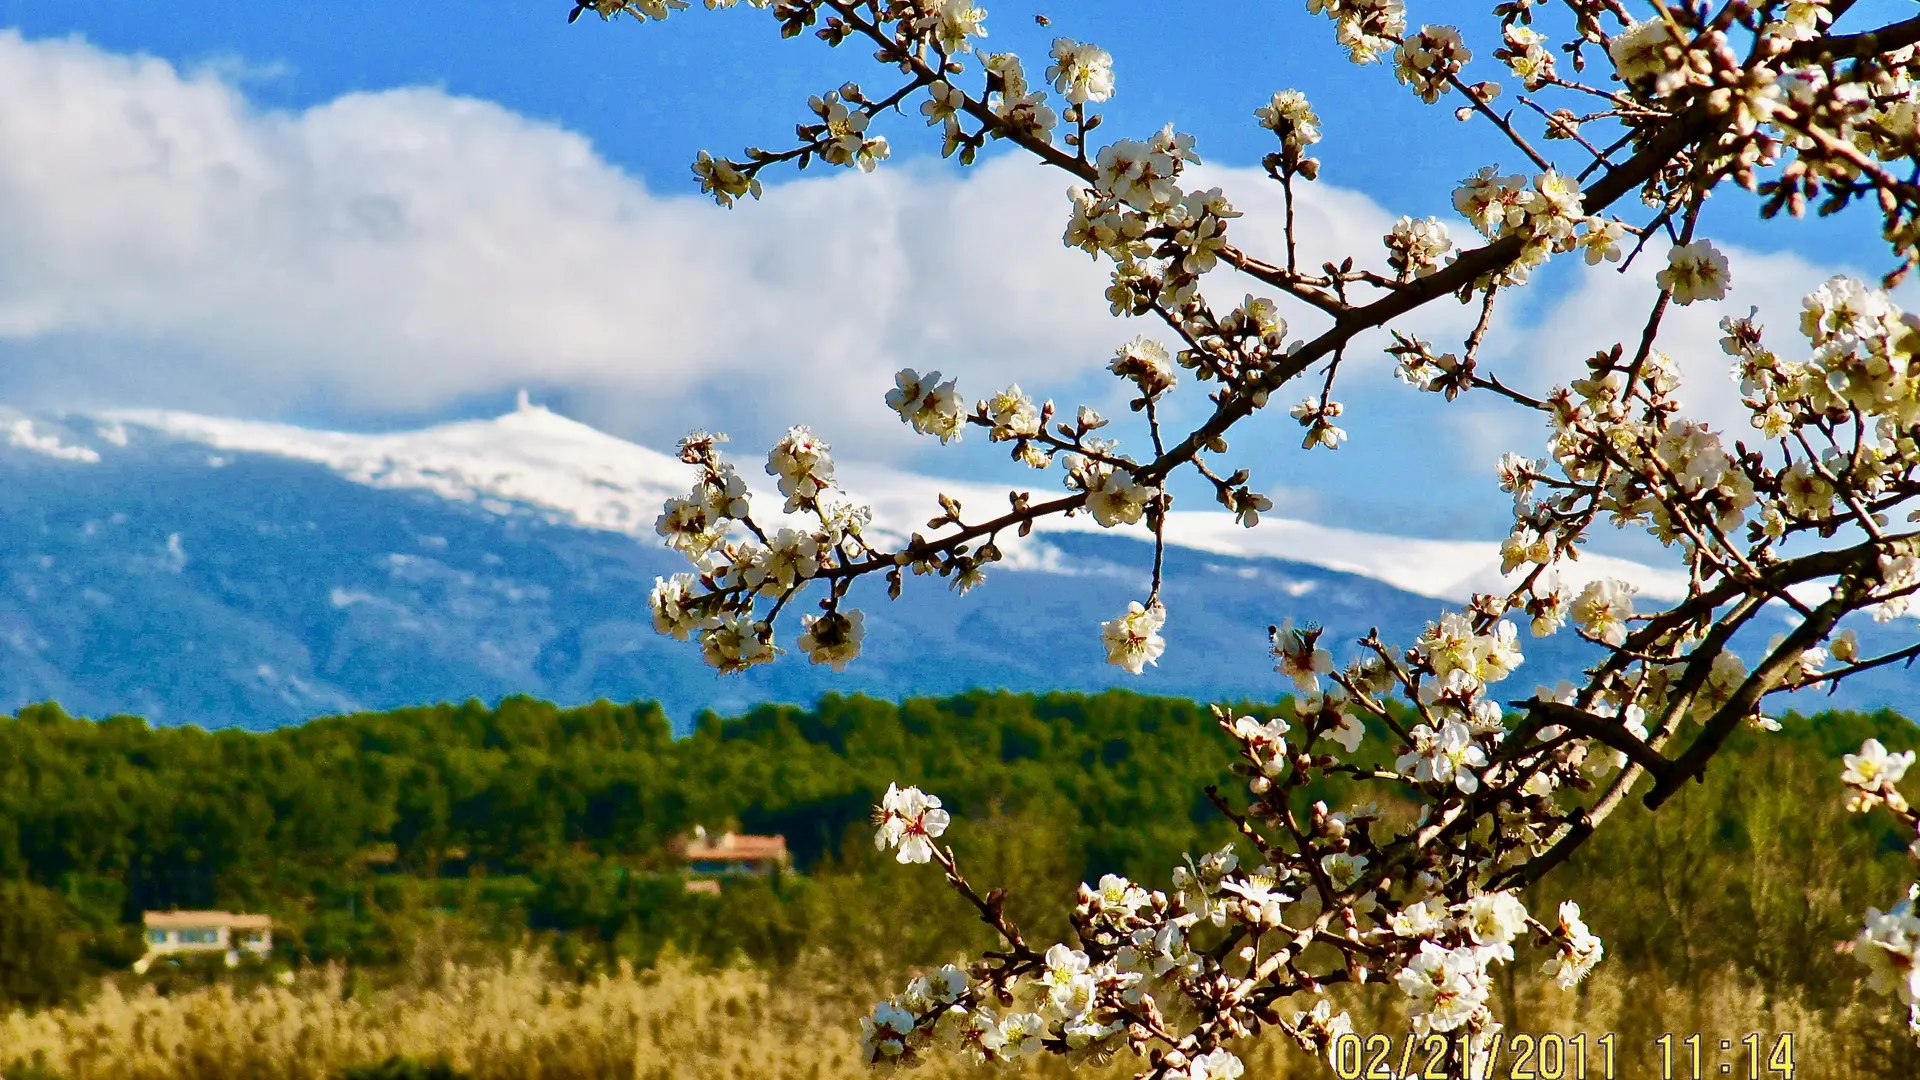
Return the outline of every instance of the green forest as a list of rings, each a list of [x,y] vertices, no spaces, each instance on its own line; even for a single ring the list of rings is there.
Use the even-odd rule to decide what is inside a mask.
[[[900,867],[872,849],[869,807],[892,780],[938,793],[957,817],[949,838],[976,881],[1008,886],[1013,912],[1058,912],[1074,884],[1114,870],[1160,884],[1183,853],[1226,841],[1229,830],[1202,792],[1209,782],[1231,787],[1229,745],[1202,704],[1123,693],[1027,695],[979,692],[940,700],[827,696],[811,708],[763,706],[735,719],[703,713],[690,736],[675,739],[661,710],[648,703],[563,708],[524,697],[329,717],[269,733],[151,726],[136,718],[75,719],[49,703],[0,721],[0,995],[29,1007],[68,999],[141,955],[140,912],[177,907],[265,912],[276,919],[276,965],[339,961],[373,974],[439,956],[535,946],[584,971],[654,963],[665,950],[718,966],[738,959],[778,967],[816,949],[844,956],[849,979],[886,976],[979,943],[968,913],[925,868]],[[1614,963],[1675,985],[1730,969],[1820,1000],[1854,994],[1860,966],[1836,952],[1866,908],[1895,900],[1911,871],[1901,840],[1884,820],[1844,813],[1838,757],[1871,735],[1896,748],[1920,746],[1920,732],[1898,714],[1788,715],[1781,733],[1744,732],[1697,786],[1656,815],[1632,805],[1530,899],[1538,906],[1578,897]],[[728,881],[721,896],[688,894],[666,844],[695,826],[785,835],[795,856],[791,874]],[[1029,937],[1064,932],[1037,915]]]

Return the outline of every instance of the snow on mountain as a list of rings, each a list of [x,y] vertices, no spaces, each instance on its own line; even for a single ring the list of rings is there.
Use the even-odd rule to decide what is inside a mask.
[[[542,510],[553,521],[647,537],[664,499],[687,492],[694,472],[675,458],[623,440],[528,402],[523,393],[518,409],[491,420],[457,422],[392,434],[355,434],[165,411],[129,410],[100,414],[100,434],[110,442],[117,427],[131,424],[222,451],[263,453],[321,464],[350,480],[380,488],[417,489],[495,509],[522,506]],[[1418,595],[1463,603],[1476,591],[1498,591],[1503,585],[1497,542],[1428,540],[1346,530],[1268,515],[1256,529],[1242,528],[1224,511],[1173,511],[1167,526],[1168,543],[1202,552],[1246,558],[1275,558],[1368,577]],[[878,465],[842,461],[838,476],[850,493],[872,505],[876,530],[902,539],[937,511],[936,493],[944,492],[973,507],[1004,507],[1009,488],[976,482],[940,480]],[[1670,600],[1685,595],[1685,573],[1597,554],[1558,568],[1563,582],[1574,589],[1597,576],[1629,580],[1648,597]],[[1072,563],[1044,541],[1004,541],[1009,568],[1074,573]],[[15,444],[71,460],[98,460],[98,452],[34,433],[30,421],[18,420],[10,430]],[[1036,532],[1106,532],[1086,516],[1042,520]],[[741,462],[763,505],[779,502],[750,460]],[[1148,540],[1143,528],[1116,532]]]
[[[935,581],[915,580],[895,603],[876,579],[856,583],[851,597],[871,628],[865,655],[844,674],[791,657],[742,674],[717,677],[693,648],[655,633],[644,599],[655,577],[685,567],[651,532],[661,502],[688,489],[692,471],[676,460],[525,403],[506,416],[373,436],[157,411],[51,416],[0,412],[0,713],[47,699],[89,716],[131,713],[165,723],[272,727],[335,711],[527,693],[562,702],[656,699],[683,725],[703,708],[731,714],[762,702],[805,702],[830,692],[902,697],[996,687],[1025,692],[1116,688],[1210,700],[1263,700],[1286,689],[1267,654],[1267,626],[1289,616],[1318,622],[1341,664],[1369,630],[1408,643],[1448,604],[1499,584],[1496,544],[1409,539],[1271,518],[1246,531],[1221,512],[1176,511],[1166,554],[1167,662],[1132,677],[1105,663],[1098,625],[1145,592],[1152,558],[1144,529],[1102,530],[1087,518],[1049,521],[965,597]],[[970,518],[1005,506],[1005,487],[944,481],[871,464],[842,463],[840,478],[876,510],[876,529],[903,535],[932,515],[940,490],[962,500]],[[1595,651],[1570,634],[1529,641],[1513,695],[1578,675]],[[1913,674],[1887,665],[1799,707],[1810,709],[1912,702]],[[1677,594],[1677,575],[1588,555],[1574,569],[1632,578],[1649,594]],[[1863,652],[1878,654],[1911,642],[1910,629],[1859,621]],[[1779,626],[1755,624],[1734,644],[1750,657]],[[770,489],[756,455],[741,452],[741,471]]]
[[[90,447],[65,445],[56,435],[38,433],[32,420],[25,418],[14,418],[4,425],[9,445],[60,460],[90,463],[98,463],[100,459],[98,452]]]
[[[650,533],[663,500],[687,492],[694,470],[674,458],[603,433],[526,401],[519,408],[493,420],[454,422],[411,432],[363,434],[314,430],[284,424],[208,417],[180,412],[129,410],[101,414],[110,423],[143,427],[218,450],[270,454],[324,465],[352,481],[380,488],[425,490],[446,498],[479,503],[519,504],[543,509],[579,526],[635,534]]]

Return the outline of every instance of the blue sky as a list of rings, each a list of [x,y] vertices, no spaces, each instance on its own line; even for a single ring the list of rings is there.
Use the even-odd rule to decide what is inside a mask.
[[[692,425],[736,427],[744,453],[788,423],[811,422],[854,454],[983,478],[1013,475],[981,444],[942,454],[910,441],[878,404],[891,365],[943,366],[977,397],[1018,376],[1034,393],[1113,408],[1118,392],[1096,374],[1110,348],[1141,330],[1106,319],[1098,269],[1058,249],[1066,180],[1013,160],[958,177],[912,114],[885,127],[896,156],[879,173],[776,184],[764,202],[726,213],[694,199],[686,168],[696,150],[780,145],[811,95],[851,78],[877,88],[887,74],[861,51],[779,39],[765,11],[691,9],[662,24],[564,22],[569,2],[333,1],[307,6],[204,0],[189,6],[0,0],[0,70],[0,139],[15,165],[0,172],[0,401],[39,407],[155,405],[374,430],[498,410],[520,386],[597,426],[659,446]],[[1247,171],[1271,145],[1250,114],[1276,88],[1308,89],[1327,130],[1318,214],[1330,245],[1403,214],[1446,214],[1453,182],[1486,162],[1519,171],[1518,154],[1414,99],[1384,68],[1349,65],[1326,24],[1296,3],[988,3],[989,47],[1020,51],[1036,76],[1053,35],[1092,39],[1115,54],[1120,87],[1102,135],[1143,135],[1171,119],[1190,132],[1236,202],[1265,208],[1272,198]],[[1539,452],[1540,430],[1472,397],[1448,409],[1394,385],[1374,361],[1345,392],[1352,442],[1336,454],[1301,454],[1294,425],[1279,415],[1234,444],[1285,510],[1378,531],[1437,536],[1497,536],[1505,502],[1489,478],[1500,449]],[[1737,250],[1735,301],[1777,310],[1839,268],[1882,269],[1871,221],[1761,226],[1747,197],[1730,192],[1710,220],[1713,239]],[[1499,369],[1542,383],[1619,329],[1638,301],[1626,282],[1556,265],[1510,314]],[[1717,379],[1726,365],[1711,345],[1714,311],[1679,337],[1692,369]],[[1856,9],[1858,22],[1906,6],[1883,0]],[[968,224],[981,212],[1006,212],[999,230]]]

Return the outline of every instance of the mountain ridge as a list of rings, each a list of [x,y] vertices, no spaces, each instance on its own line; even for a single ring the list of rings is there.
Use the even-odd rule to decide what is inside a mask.
[[[266,453],[320,463],[352,479],[377,487],[418,488],[465,500],[502,499],[556,512],[582,526],[651,537],[653,518],[665,498],[686,493],[694,471],[674,458],[605,433],[529,402],[523,392],[517,409],[492,419],[460,421],[392,434],[354,434],[161,410],[120,410],[98,414],[109,425],[133,424],[220,450]],[[1409,592],[1462,602],[1501,583],[1497,541],[1428,540],[1343,529],[1268,514],[1256,529],[1244,529],[1225,512],[1175,510],[1169,516],[1168,543],[1224,555],[1276,557],[1375,578]],[[930,478],[871,463],[840,461],[838,469],[849,493],[873,506],[877,531],[902,540],[937,507],[936,491],[995,504],[1009,492],[1033,487]],[[1685,574],[1608,556],[1590,554],[1560,569],[1576,585],[1594,576],[1620,576],[1655,598],[1673,599],[1685,594]],[[1039,533],[1098,530],[1088,518],[1053,518],[1035,523]],[[752,462],[742,468],[763,510],[773,498]],[[56,443],[52,453],[93,453],[92,449]],[[1111,533],[1145,539],[1144,529]],[[1002,544],[1018,560],[1018,541]]]
[[[0,558],[10,588],[0,599],[0,708],[53,697],[77,713],[135,712],[163,723],[273,727],[322,713],[527,692],[565,702],[656,698],[683,729],[699,708],[732,712],[762,701],[807,701],[833,689],[897,697],[977,688],[1096,690],[1110,685],[1188,697],[1268,699],[1289,691],[1265,654],[1265,626],[1287,616],[1324,623],[1331,642],[1347,642],[1374,626],[1403,646],[1452,601],[1442,596],[1485,574],[1496,545],[1386,537],[1276,520],[1242,531],[1225,515],[1190,511],[1169,526],[1167,657],[1138,679],[1105,665],[1097,625],[1146,592],[1151,545],[1084,523],[1038,532],[965,598],[920,578],[891,604],[874,582],[855,587],[871,628],[867,654],[841,677],[791,656],[741,676],[715,677],[690,646],[654,634],[644,598],[655,577],[685,566],[653,536],[651,511],[692,478],[680,462],[528,404],[505,417],[385,435],[358,435],[180,414],[128,412],[55,418],[0,413],[0,523],[17,541]],[[877,527],[890,532],[927,515],[935,481],[853,463],[841,470],[853,495],[874,497]],[[1566,634],[1527,643],[1528,662],[1507,685],[1513,698],[1577,672],[1592,650]],[[1913,684],[1892,671],[1833,704],[1897,704],[1914,699]],[[1262,553],[1267,549],[1334,544],[1317,564]],[[1004,488],[937,482],[963,498],[1004,498]],[[1423,593],[1393,583],[1428,575]]]

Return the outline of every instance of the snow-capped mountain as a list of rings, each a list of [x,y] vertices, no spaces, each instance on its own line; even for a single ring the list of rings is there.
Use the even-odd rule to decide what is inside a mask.
[[[870,625],[868,654],[841,677],[794,658],[723,680],[702,667],[695,649],[654,635],[644,601],[654,577],[683,568],[652,532],[661,501],[688,489],[692,471],[678,461],[523,401],[499,418],[372,436],[149,410],[53,417],[0,412],[0,536],[7,588],[0,598],[0,709],[51,698],[88,715],[130,711],[159,721],[270,727],[325,712],[524,692],[562,700],[657,698],[681,724],[702,707],[728,712],[762,700],[806,701],[829,689],[895,696],[989,686],[1028,690],[1121,686],[1191,696],[1268,698],[1284,691],[1265,656],[1265,626],[1287,616],[1324,623],[1335,641],[1375,627],[1405,643],[1446,605],[1500,583],[1497,543],[1406,539],[1270,518],[1248,531],[1222,512],[1178,511],[1169,519],[1169,652],[1164,665],[1135,680],[1103,664],[1096,625],[1144,594],[1150,548],[1137,536],[1103,530],[1084,518],[1048,522],[965,598],[919,578],[893,603],[871,582],[855,590]],[[842,462],[839,478],[874,508],[876,529],[902,536],[935,512],[937,490],[975,506],[1004,505],[1006,488],[933,480],[892,469]],[[1511,696],[1575,672],[1585,650],[1562,635],[1532,644]],[[1653,599],[1681,595],[1685,577],[1671,570],[1589,555],[1575,565],[1580,574],[1624,577]],[[1895,704],[1920,696],[1907,672],[1887,671],[1844,688],[1836,703]]]
[[[379,435],[350,434],[173,412],[125,411],[101,415],[99,432],[110,441],[123,437],[128,424],[219,451],[263,454],[320,464],[353,481],[378,488],[419,490],[505,512],[510,506],[531,509],[552,522],[650,537],[663,500],[687,492],[694,473],[677,459],[611,436],[530,403],[523,393],[517,410],[492,420],[451,423],[416,431]],[[1455,600],[1500,587],[1497,543],[1425,540],[1364,533],[1268,516],[1257,529],[1244,529],[1224,512],[1176,511],[1169,516],[1168,540],[1182,547],[1244,558],[1275,558],[1368,577],[1418,595]],[[980,505],[1003,505],[1008,488],[923,477],[882,467],[843,462],[838,470],[844,487],[874,507],[877,531],[900,540],[937,509],[937,491]],[[1624,577],[1652,598],[1671,599],[1685,594],[1685,574],[1604,556],[1588,556],[1565,571],[1575,585],[1592,576]],[[92,448],[64,443],[22,419],[13,427],[15,445],[69,460],[93,460]],[[1083,516],[1044,520],[1037,531],[1107,533]],[[1033,569],[1046,564],[1048,546],[1007,542],[1017,564]],[[762,497],[761,509],[780,500]]]

